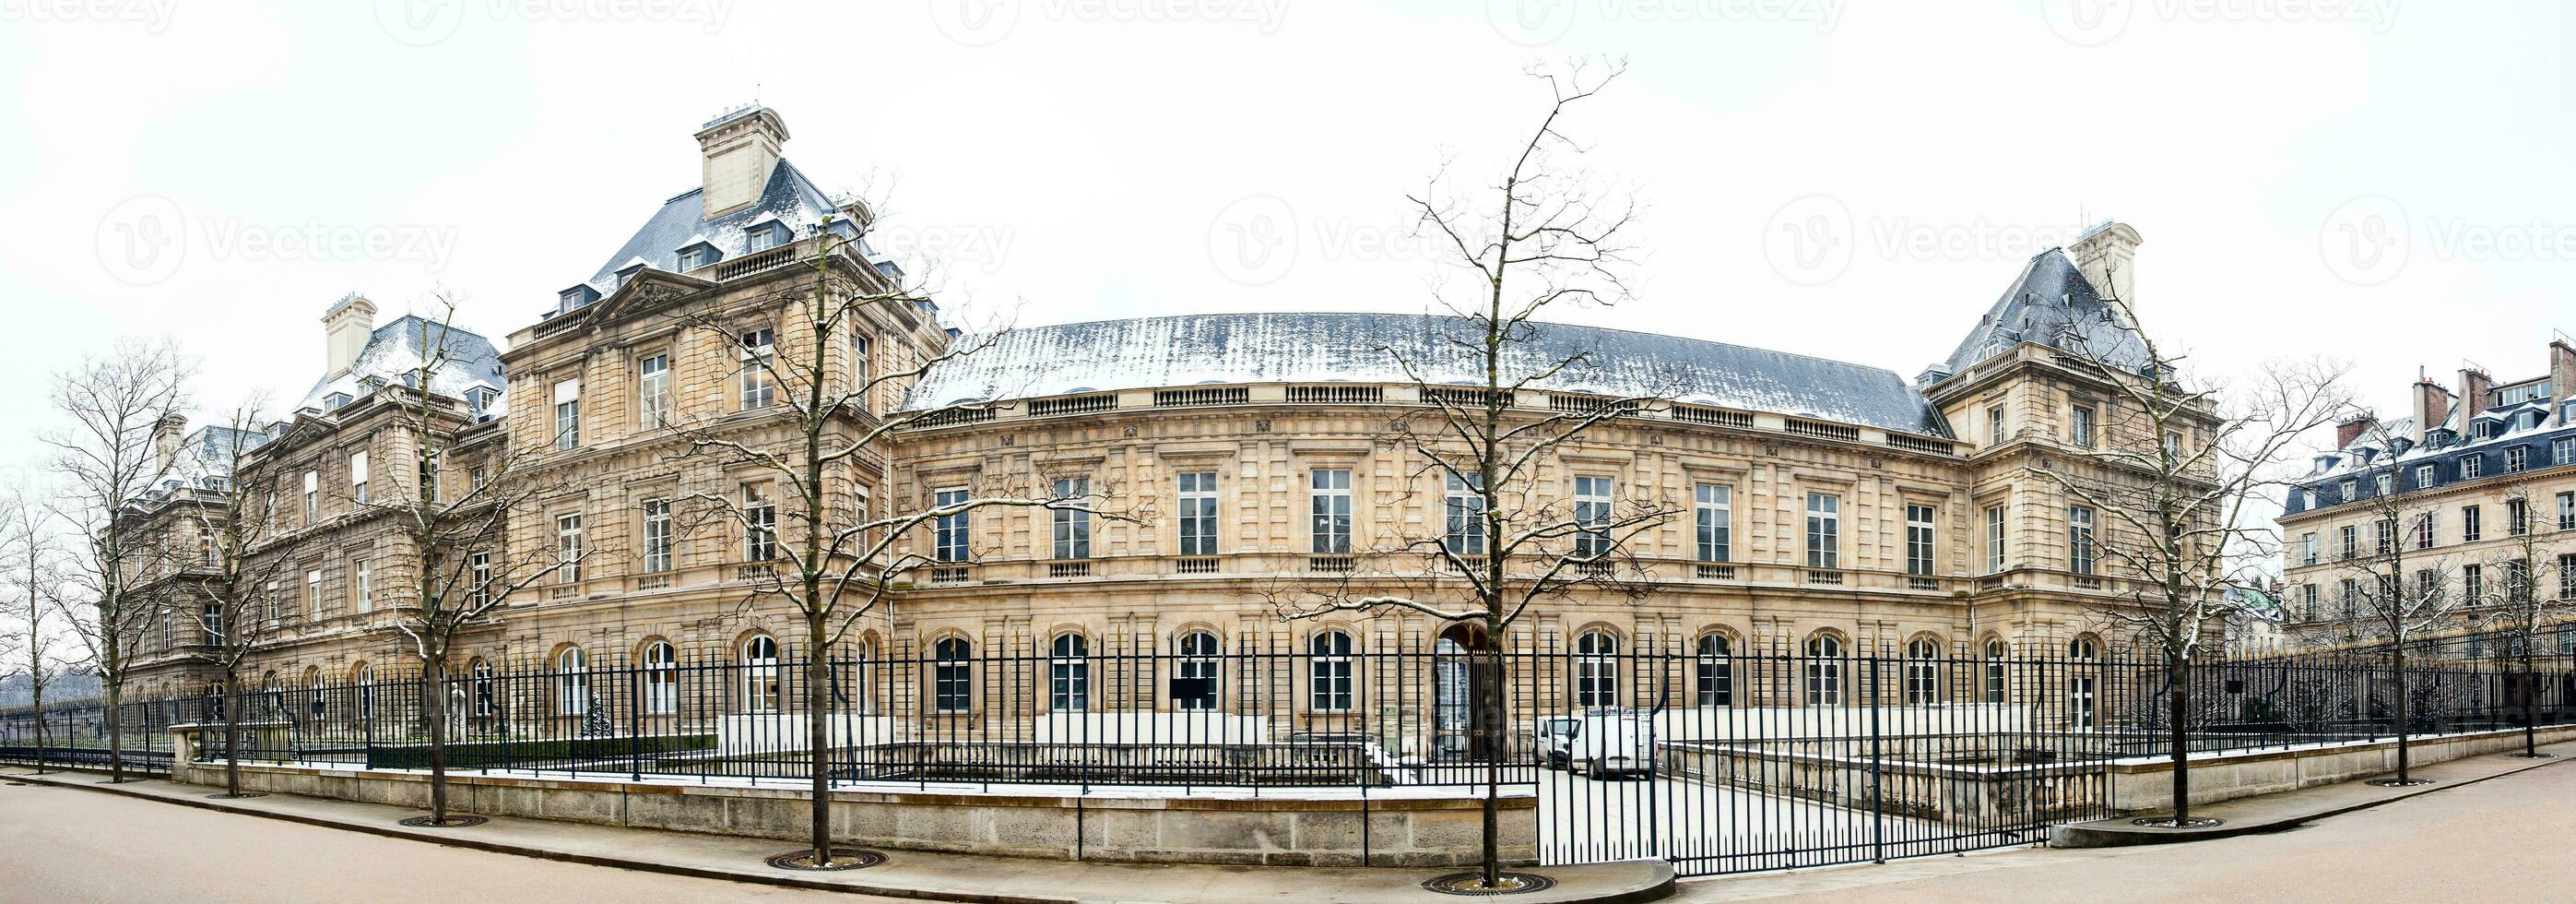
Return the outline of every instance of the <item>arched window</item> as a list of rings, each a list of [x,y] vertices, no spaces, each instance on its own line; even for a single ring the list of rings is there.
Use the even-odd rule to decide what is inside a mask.
[[[1337,630],[1329,630],[1310,637],[1310,710],[1318,712],[1348,712],[1355,708],[1353,644],[1350,634]]]
[[[2007,646],[2001,638],[1990,638],[1985,645],[1984,700],[1990,704],[2004,703],[2006,698],[2006,680],[2009,655]]]
[[[358,718],[363,721],[373,720],[375,711],[375,691],[372,664],[360,663],[351,672],[353,691],[357,704],[355,708]]]
[[[1939,644],[1929,637],[1918,637],[1908,642],[1904,670],[1904,698],[1907,705],[1927,705],[1938,701]]]
[[[1811,638],[1807,646],[1806,680],[1807,704],[1813,706],[1840,706],[1843,701],[1842,677],[1844,648],[1840,638],[1829,634],[1819,634]]]
[[[1712,632],[1701,636],[1697,643],[1696,677],[1697,705],[1704,707],[1727,707],[1732,705],[1732,688],[1731,639],[1723,633]]]
[[[1616,706],[1618,701],[1618,639],[1606,631],[1596,629],[1584,632],[1576,638],[1575,688],[1576,706],[1581,707],[1599,707]]]
[[[479,718],[489,718],[495,714],[497,699],[497,683],[493,667],[489,661],[478,658],[471,663],[469,670],[471,677],[471,714]]]
[[[2070,641],[2067,648],[2068,661],[2067,700],[2069,724],[2076,729],[2092,729],[2096,723],[2096,704],[2097,676],[2093,661],[2099,652],[2098,641],[2088,635],[2078,637]]]
[[[1089,669],[1087,638],[1076,632],[1067,632],[1056,635],[1051,646],[1050,675],[1050,705],[1053,710],[1062,712],[1087,710]]]
[[[582,716],[589,712],[591,696],[586,653],[580,647],[568,647],[558,654],[555,664],[557,675],[557,698],[559,714],[566,716]]]
[[[642,657],[645,713],[655,715],[668,715],[676,712],[678,691],[675,649],[669,642],[656,640],[646,645]]]
[[[1176,707],[1185,710],[1213,710],[1219,706],[1220,679],[1219,650],[1217,637],[1209,631],[1190,631],[1178,637],[1176,648],[1179,655],[1172,692]]]
[[[964,639],[953,637],[938,641],[934,646],[933,678],[934,682],[933,711],[940,713],[963,713],[971,711],[972,691],[972,669],[970,644]]]
[[[747,712],[773,712],[779,709],[781,689],[781,672],[778,646],[774,638],[764,634],[751,636],[741,647],[741,664],[743,668],[743,709]]]

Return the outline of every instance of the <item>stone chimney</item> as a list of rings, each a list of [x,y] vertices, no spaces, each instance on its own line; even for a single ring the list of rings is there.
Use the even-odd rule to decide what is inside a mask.
[[[2377,424],[2374,414],[2359,414],[2337,423],[2337,449],[2348,448],[2354,441],[2375,428]]]
[[[2463,411],[2462,427],[2466,435],[2467,420],[2488,407],[2494,380],[2491,375],[2473,363],[2464,362],[2458,380],[2459,392],[2456,401]]]
[[[173,414],[163,418],[156,423],[153,438],[156,459],[157,473],[165,475],[170,474],[184,442],[184,435],[187,421],[184,416]]]
[[[2576,406],[2569,403],[2576,398],[2576,347],[2565,333],[2557,333],[2550,347],[2550,364],[2552,399],[2558,408],[2554,422],[2560,426],[2576,424]]]
[[[2413,386],[2414,440],[2419,444],[2423,444],[2431,430],[2439,427],[2449,414],[2451,398],[2448,390],[2424,376],[2419,375],[2419,379]]]
[[[702,151],[702,219],[710,219],[747,207],[758,200],[780,155],[780,146],[790,137],[781,117],[767,107],[750,107],[721,115],[695,134]]]
[[[2135,249],[2143,241],[2135,229],[2123,223],[2106,221],[2087,232],[2064,250],[2097,294],[2107,298],[2119,298],[2135,310],[2138,301],[2133,293],[2134,268],[2132,262]]]
[[[353,291],[329,308],[321,319],[326,329],[326,379],[334,379],[348,373],[365,347],[373,331],[376,308],[369,300]]]

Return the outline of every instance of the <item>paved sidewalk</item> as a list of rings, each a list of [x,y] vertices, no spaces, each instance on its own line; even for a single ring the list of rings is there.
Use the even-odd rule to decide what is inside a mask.
[[[98,773],[58,772],[39,777],[23,767],[0,768],[0,780],[57,785],[394,837],[540,858],[689,876],[910,898],[987,902],[1160,901],[1178,903],[1251,901],[1457,901],[1418,886],[1424,879],[1458,870],[1105,864],[888,850],[889,863],[869,869],[831,873],[793,873],[767,868],[761,859],[796,847],[790,842],[498,817],[481,826],[458,829],[414,829],[397,824],[422,812],[407,808],[278,794],[238,800],[208,800],[219,789],[151,779],[111,785]],[[1671,894],[1671,866],[1656,861],[1546,868],[1559,886],[1544,893],[1510,896],[1514,902],[1651,901]]]
[[[2198,806],[2192,812],[2193,817],[2222,819],[2219,826],[2183,829],[2135,825],[2134,816],[2058,826],[2052,831],[2050,846],[2062,848],[2107,847],[2209,840],[2280,830],[2318,819],[2553,764],[2576,753],[2576,742],[2538,746],[2538,752],[2558,755],[2552,758],[2524,758],[2517,752],[2484,755],[2411,768],[2412,778],[2432,780],[2430,784],[2406,787],[2379,787],[2360,779]]]

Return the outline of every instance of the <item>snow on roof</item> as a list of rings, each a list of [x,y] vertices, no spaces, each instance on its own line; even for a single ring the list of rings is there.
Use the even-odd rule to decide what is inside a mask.
[[[382,384],[401,383],[414,375],[423,362],[423,350],[439,340],[449,352],[446,362],[432,377],[432,392],[461,399],[468,389],[480,386],[500,393],[504,380],[499,354],[488,338],[463,328],[445,326],[415,315],[407,315],[376,328],[347,373],[319,380],[299,403],[298,409],[326,409],[324,402],[332,393],[344,393],[355,399],[373,390],[367,384],[371,379]]]
[[[2146,349],[2136,332],[2102,299],[2061,248],[2053,248],[2032,257],[2023,272],[1945,362],[1944,370],[1956,374],[2025,342],[2035,342],[2068,351],[2083,351],[2121,368],[2136,371],[2146,365]]]
[[[825,215],[839,208],[784,157],[772,169],[760,199],[749,207],[711,219],[702,219],[701,189],[691,189],[669,199],[584,284],[605,295],[615,292],[617,272],[641,263],[663,271],[678,272],[678,251],[700,241],[717,249],[720,256],[728,259],[746,252],[748,227],[774,220],[801,229],[821,221]]]
[[[1472,328],[1466,320],[1438,316],[1356,313],[1279,313],[1170,316],[1028,328],[1005,333],[993,347],[935,365],[911,392],[905,410],[925,410],[968,400],[1038,397],[1076,392],[1218,384],[1303,382],[1412,383],[1400,360],[1412,363],[1425,383],[1481,384],[1481,357],[1442,338]],[[1525,374],[1580,352],[1588,358],[1533,389],[1672,399],[1933,435],[1949,435],[1940,415],[1895,372],[1866,366],[1702,340],[1586,326],[1535,324],[1527,342],[1514,344],[1507,367]]]

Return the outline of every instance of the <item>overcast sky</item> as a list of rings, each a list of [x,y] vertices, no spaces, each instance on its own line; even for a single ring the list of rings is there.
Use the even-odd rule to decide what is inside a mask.
[[[2447,376],[2466,357],[2510,380],[2542,373],[2550,329],[2576,329],[2576,183],[2563,177],[2576,134],[2570,4],[2155,0],[1424,0],[872,0],[793,7],[742,0],[426,0],[280,5],[182,0],[0,0],[0,283],[12,353],[0,358],[0,466],[32,462],[48,376],[121,333],[176,336],[205,363],[196,394],[214,412],[260,389],[291,402],[324,367],[320,313],[345,292],[366,293],[392,318],[441,288],[464,296],[461,324],[498,338],[533,321],[561,288],[591,275],[658,203],[698,183],[694,129],[719,110],[754,99],[780,111],[793,134],[785,153],[828,189],[891,198],[887,250],[941,259],[947,308],[1029,325],[1169,313],[1263,310],[1423,310],[1431,265],[1409,234],[1403,199],[1454,149],[1463,167],[1487,164],[1542,113],[1546,95],[1519,71],[1572,55],[1623,54],[1629,73],[1565,126],[1594,147],[1587,165],[1630,186],[1646,207],[1634,302],[1569,318],[1862,362],[1910,376],[1950,351],[2032,254],[2107,216],[2141,231],[2137,297],[2151,322],[2226,372],[2281,354],[2329,353],[2355,362],[2359,388],[2393,408],[2419,365]]]

